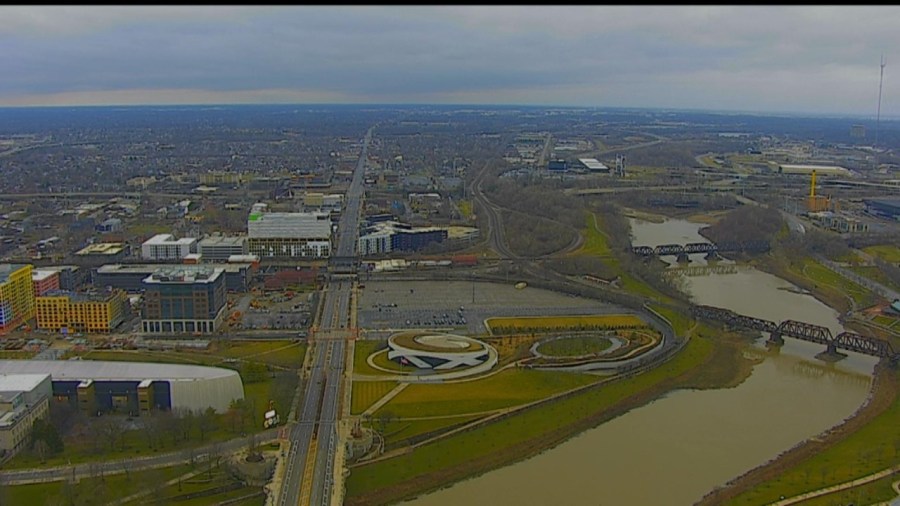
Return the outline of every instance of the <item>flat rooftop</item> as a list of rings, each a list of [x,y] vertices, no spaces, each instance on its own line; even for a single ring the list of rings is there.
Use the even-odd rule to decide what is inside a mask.
[[[4,283],[7,282],[12,274],[22,268],[28,266],[25,264],[0,264],[0,283]]]
[[[0,373],[0,392],[26,392],[34,389],[49,376],[49,374],[36,371],[33,373]]]
[[[89,380],[112,381],[142,381],[148,379],[163,379],[173,381],[194,381],[204,379],[212,379],[238,375],[237,371],[221,368],[202,366],[173,364],[82,360],[0,360],[0,375],[31,375],[50,374],[54,381],[78,381]]]
[[[124,244],[120,243],[99,243],[86,246],[86,247],[76,252],[76,255],[114,255],[120,253],[125,249]]]

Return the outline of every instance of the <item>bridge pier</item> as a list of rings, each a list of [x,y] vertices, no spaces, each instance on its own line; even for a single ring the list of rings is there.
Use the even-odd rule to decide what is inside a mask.
[[[771,332],[770,337],[767,341],[767,344],[781,346],[784,344],[784,340],[780,332]]]
[[[826,349],[826,350],[816,355],[816,358],[828,362],[836,362],[841,360],[847,357],[849,355],[839,352],[834,343],[828,343]]]
[[[679,252],[676,257],[676,261],[679,263],[690,263],[690,259],[688,254],[684,252]]]
[[[715,250],[711,250],[703,257],[709,262],[714,262],[722,259],[722,258]]]

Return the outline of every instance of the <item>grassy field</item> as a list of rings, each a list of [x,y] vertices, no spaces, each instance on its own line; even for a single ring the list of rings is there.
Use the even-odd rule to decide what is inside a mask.
[[[900,247],[892,245],[877,245],[863,248],[863,251],[871,255],[876,256],[887,262],[900,263]]]
[[[498,329],[512,333],[545,329],[549,331],[565,329],[613,328],[620,327],[637,327],[646,325],[641,319],[634,315],[578,315],[576,316],[552,316],[500,317],[488,318],[485,323],[491,333]]]
[[[481,415],[465,415],[461,416],[451,416],[418,420],[396,419],[387,424],[385,430],[385,440],[386,444],[391,444],[400,442],[416,436],[441,430],[456,425],[467,423],[481,417]]]
[[[376,402],[396,387],[399,383],[392,381],[379,381],[375,382],[369,381],[358,381],[353,383],[352,387],[351,408],[351,414],[357,415],[363,412],[370,406]]]
[[[21,505],[65,504],[104,504],[115,499],[136,493],[147,488],[150,483],[169,480],[189,472],[191,468],[188,464],[158,469],[110,475],[102,477],[81,479],[74,487],[60,481],[23,485],[5,485],[0,491],[0,504]]]
[[[844,440],[780,474],[778,478],[764,483],[728,502],[735,505],[754,505],[767,503],[777,500],[780,495],[790,497],[865,476],[900,463],[900,432],[897,427],[900,416],[900,395],[897,395],[888,409],[873,420]],[[895,392],[900,386],[900,371],[891,370]]]
[[[712,350],[712,342],[698,338],[692,340],[677,357],[646,374],[594,388],[560,401],[547,404],[489,425],[444,439],[418,449],[411,453],[370,465],[354,468],[347,481],[347,504],[380,503],[395,501],[403,497],[453,482],[503,463],[529,455],[544,447],[530,442],[549,439],[557,442],[584,429],[580,425],[585,419],[604,416],[614,405],[695,368],[706,360]],[[375,499],[375,491],[415,479],[420,480],[401,491],[387,492]],[[547,434],[558,434],[555,439]]]
[[[354,373],[366,375],[385,375],[385,373],[369,366],[367,362],[367,358],[376,351],[386,347],[386,341],[378,340],[360,340],[355,343],[354,360]]]
[[[607,349],[613,344],[608,338],[597,336],[577,336],[569,338],[555,339],[542,344],[538,347],[538,351],[543,354],[554,357],[573,357],[599,353]]]
[[[900,286],[890,280],[878,266],[852,266],[848,269],[858,274],[895,290],[900,290]]]
[[[535,370],[507,369],[496,374],[480,380],[455,383],[435,384],[414,384],[409,386],[381,408],[376,414],[382,411],[389,411],[400,417],[444,416],[489,411],[528,403],[554,394],[597,381],[598,377],[576,373],[539,371]]]
[[[621,279],[622,286],[626,291],[665,302],[670,302],[671,298],[657,291],[648,285],[636,279],[621,268],[620,263],[609,247],[605,233],[602,229],[603,224],[602,217],[594,213],[588,213],[585,228],[580,231],[584,241],[582,247],[572,255],[587,255],[596,256],[617,272]]]
[[[650,307],[670,322],[676,334],[681,336],[685,335],[690,328],[695,324],[694,320],[687,316],[666,307],[655,305],[650,305]]]
[[[206,463],[200,463],[197,469],[203,471],[194,477],[164,488],[157,493],[157,497],[161,499],[164,504],[176,506],[204,506],[212,504],[219,504],[258,492],[258,487],[245,486],[224,492],[212,493],[216,488],[231,485],[237,481],[221,466],[212,468],[211,473],[207,473]],[[262,506],[265,502],[265,495],[259,495],[246,501],[227,504],[244,505],[257,505]],[[148,500],[152,500],[153,496],[146,496],[126,503],[126,506],[136,506],[147,504]],[[184,495],[207,492],[207,495],[191,498],[185,498]]]
[[[868,290],[830,270],[821,264],[810,258],[804,260],[802,270],[803,274],[809,278],[815,285],[823,285],[828,288],[851,298],[858,307],[864,307],[872,304],[876,297]]]
[[[10,359],[29,359],[36,355],[36,352],[33,352],[21,350],[0,350],[0,358],[5,360]]]

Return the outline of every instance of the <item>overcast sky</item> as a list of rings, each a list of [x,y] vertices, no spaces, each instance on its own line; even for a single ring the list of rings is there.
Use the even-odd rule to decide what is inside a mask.
[[[783,6],[520,6],[389,7],[385,6],[202,7],[158,6],[5,6],[0,8],[0,106],[31,105],[282,103],[393,103],[516,104],[667,108],[864,115],[876,117],[880,57],[886,56],[881,117],[900,116],[900,52],[891,52],[900,47],[900,7]]]

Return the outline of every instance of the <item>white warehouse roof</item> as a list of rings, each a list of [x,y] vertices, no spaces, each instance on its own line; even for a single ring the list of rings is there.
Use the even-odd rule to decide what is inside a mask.
[[[581,163],[590,170],[606,171],[610,169],[604,164],[593,158],[580,158],[579,161]]]

